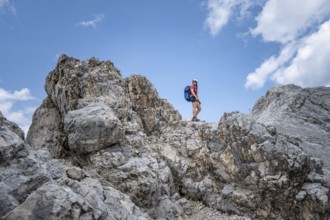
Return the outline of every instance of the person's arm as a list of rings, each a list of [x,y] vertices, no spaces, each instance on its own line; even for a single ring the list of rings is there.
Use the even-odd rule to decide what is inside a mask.
[[[191,93],[196,99],[197,100],[198,100],[198,96],[194,93],[194,90],[192,86],[190,88]]]

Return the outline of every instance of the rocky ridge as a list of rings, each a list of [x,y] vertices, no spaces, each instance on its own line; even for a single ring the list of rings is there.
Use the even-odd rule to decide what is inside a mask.
[[[330,154],[330,95],[329,88],[325,87],[311,88],[306,88],[304,89],[294,85],[289,85],[284,87],[277,87],[271,89],[262,97],[258,100],[252,111],[252,117],[258,122],[267,125],[271,125],[276,127],[278,133],[287,137],[293,141],[297,142],[304,152],[313,157],[324,165],[323,168],[324,178],[323,183],[329,187],[330,187],[330,162],[328,158]]]
[[[110,61],[102,62],[95,58],[82,61],[62,55],[55,69],[47,76],[45,88],[48,95],[35,113],[26,141],[20,129],[0,115],[0,169],[2,174],[0,181],[0,215],[5,219],[63,218],[74,219],[190,219],[194,218],[217,219],[229,217],[212,210],[239,216],[232,219],[327,219],[329,215],[329,182],[327,176],[328,167],[321,154],[309,152],[311,146],[328,155],[330,88],[318,88],[307,90],[292,86],[285,86],[272,89],[258,101],[251,114],[243,114],[238,112],[224,113],[219,123],[183,122],[180,115],[166,100],[159,98],[156,89],[145,77],[136,74],[125,79]],[[208,214],[193,211],[197,205],[190,200],[200,201],[209,208],[203,208]],[[290,114],[285,106],[291,106]],[[314,127],[321,130],[307,130]],[[311,116],[309,108],[314,110]],[[307,96],[312,98],[299,98]]]

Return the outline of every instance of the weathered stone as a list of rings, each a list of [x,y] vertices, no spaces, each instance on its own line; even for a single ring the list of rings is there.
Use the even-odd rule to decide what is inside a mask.
[[[78,154],[86,154],[98,151],[109,146],[120,142],[123,138],[122,124],[121,123],[111,110],[110,108],[103,104],[92,104],[80,109],[68,112],[64,120],[64,129],[68,137],[68,143],[70,150]]]
[[[154,132],[159,132],[163,124],[168,123],[172,121],[177,121],[181,119],[181,116],[166,100],[160,99],[156,90],[149,80],[144,77],[136,75],[132,75],[126,79],[126,84],[130,100],[131,101],[133,110],[138,113],[143,123],[145,131],[148,135]]]
[[[80,169],[69,164],[69,168],[59,160],[52,160],[49,153],[42,150],[32,150],[29,145],[25,144],[21,138],[12,128],[12,123],[8,123],[0,113],[0,153],[1,157],[0,170],[0,219],[97,219],[101,218],[108,219],[150,219],[148,215],[135,206],[127,196],[109,186],[103,186],[98,179],[89,177],[91,175]]]
[[[14,133],[20,137],[20,139],[23,139],[24,141],[24,131],[16,124],[12,122],[7,120],[0,111],[0,124],[2,127],[6,127],[7,128]]]
[[[62,157],[66,155],[68,149],[65,149],[67,138],[64,131],[64,127],[60,113],[58,109],[53,102],[48,96],[43,102],[40,107],[36,110],[33,116],[33,120],[32,124],[34,125],[30,127],[27,136],[27,141],[30,145],[36,149],[45,149],[50,151],[52,157],[57,158]],[[37,120],[40,118],[45,118],[48,120]],[[38,133],[38,136],[33,136],[34,133]]]
[[[316,158],[322,159],[324,163],[324,168],[330,170],[330,161],[327,159],[330,154],[330,90],[328,87],[310,88],[304,89],[294,85],[288,85],[273,88],[268,91],[265,96],[261,97],[257,102],[252,111],[252,117],[257,121],[264,124],[274,126],[279,133],[296,140],[300,147],[308,154]]]
[[[85,176],[84,175],[81,169],[74,167],[72,168],[67,169],[67,171],[66,172],[68,177],[74,180],[79,180],[77,181],[83,180],[81,179]]]
[[[124,218],[185,219],[192,217],[211,219],[227,219],[215,210],[242,216],[233,219],[253,218],[260,219],[327,219],[329,215],[329,199],[330,171],[322,166],[329,153],[326,149],[329,131],[329,88],[302,89],[295,86],[273,88],[258,101],[251,114],[244,114],[237,112],[225,113],[218,123],[211,123],[182,121],[179,113],[165,100],[161,99],[153,85],[143,76],[134,75],[124,79],[110,61],[101,62],[94,58],[82,61],[62,55],[54,71],[48,75],[45,86],[48,96],[35,114],[27,139],[34,151],[7,127],[3,129],[3,146],[0,156],[6,161],[0,164],[6,178],[14,172],[19,173],[16,177],[2,180],[0,194],[4,205],[1,212],[9,218],[18,218],[23,212],[37,206],[37,199],[41,200],[40,209],[61,217],[86,219],[99,218],[120,219]],[[26,211],[31,218],[39,215],[37,209]],[[191,203],[189,199],[200,201],[210,208]],[[42,185],[27,184],[41,178]],[[58,208],[60,199],[67,205],[63,208]],[[12,162],[13,157],[16,161],[24,159],[24,163]],[[198,215],[193,208],[200,208]],[[10,194],[14,189],[17,194]],[[139,207],[149,214],[144,214]]]
[[[97,219],[101,218],[116,219],[120,218],[129,219],[149,219],[147,215],[142,212],[124,195],[116,190],[109,188],[104,189],[97,180],[87,179],[84,183],[77,183],[63,182],[62,185],[50,184],[45,185],[32,194],[20,205],[7,214],[4,218],[9,220],[12,219],[83,219]]]

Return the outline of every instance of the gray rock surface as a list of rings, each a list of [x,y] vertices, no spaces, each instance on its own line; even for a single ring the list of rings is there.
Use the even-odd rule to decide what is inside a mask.
[[[329,88],[310,89],[307,97],[313,97],[313,116],[313,120],[306,121],[309,110],[291,112],[284,122],[280,122],[287,113],[286,107],[293,96],[304,96],[304,90],[293,86],[272,89],[258,101],[251,115],[237,112],[225,113],[219,123],[213,123],[182,121],[180,115],[167,101],[160,98],[155,88],[145,77],[136,74],[125,79],[110,61],[101,62],[94,58],[82,61],[62,55],[55,69],[48,75],[45,86],[48,96],[35,113],[26,143],[22,138],[18,128],[1,118],[1,172],[1,211],[5,219],[24,218],[43,218],[48,212],[49,218],[88,219],[227,219],[327,219],[329,215],[329,182],[321,158],[305,149],[308,144],[320,146],[329,143],[322,134],[328,135],[329,110],[328,101]],[[290,132],[283,127],[292,120]],[[306,126],[300,131],[302,117]],[[313,131],[324,132],[313,135]],[[232,213],[238,216],[227,216]]]
[[[26,141],[32,146],[34,146],[34,149],[39,149],[48,150],[53,158],[59,158],[65,156],[68,148],[63,148],[67,146],[67,136],[64,132],[64,124],[61,118],[60,112],[51,99],[47,97],[40,106],[34,113],[32,121],[33,126],[31,126],[28,132]],[[30,135],[38,132],[38,136]],[[40,120],[40,118],[47,119],[45,120]]]
[[[329,188],[330,184],[330,160],[328,159],[330,154],[330,90],[328,87],[308,88],[304,89],[294,85],[289,85],[272,88],[268,91],[265,96],[261,97],[257,102],[252,111],[252,116],[255,121],[268,125],[271,125],[275,127],[278,133],[287,137],[299,144],[300,147],[309,155],[310,155],[316,159],[320,159],[324,166],[325,180],[323,181]]]
[[[5,118],[1,112],[0,113],[0,122],[2,126],[2,127],[4,130],[8,130],[16,134],[20,139],[24,140],[24,131],[20,128],[18,127],[20,126],[16,126],[18,125],[14,123],[10,121],[9,121]]]
[[[68,137],[68,144],[70,151],[71,151],[77,154],[87,154],[95,152],[112,145],[119,143],[123,137],[122,125],[120,121],[114,114],[109,107],[103,104],[91,104],[86,107],[68,112],[64,119],[64,130]]]
[[[103,184],[91,174],[62,160],[51,159],[49,151],[39,150],[32,150],[29,145],[25,144],[22,138],[16,134],[18,128],[9,122],[0,114],[0,174],[0,215],[1,219],[106,219],[149,219],[149,216],[132,203],[128,196],[111,187]]]

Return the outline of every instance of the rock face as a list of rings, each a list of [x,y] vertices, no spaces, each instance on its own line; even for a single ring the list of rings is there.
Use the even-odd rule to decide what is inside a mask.
[[[7,120],[0,114],[0,192],[0,213],[1,219],[98,219],[107,217],[109,219],[149,219],[149,216],[132,203],[128,196],[120,192],[109,185],[103,184],[91,174],[62,160],[52,159],[49,152],[44,150],[33,150],[25,143],[21,135],[23,132],[15,125]]]
[[[312,88],[308,88],[304,89],[294,85],[289,85],[270,89],[265,96],[261,97],[257,102],[252,111],[252,115],[255,120],[266,125],[273,125],[279,133],[296,141],[305,152],[315,158],[321,159],[324,164],[325,177],[328,179],[325,182],[329,188],[330,184],[330,160],[328,160],[330,153],[330,89],[326,87]]]
[[[230,214],[245,216],[240,218],[224,216],[223,219],[327,219],[329,215],[329,182],[327,178],[327,162],[322,162],[329,154],[327,149],[329,141],[329,88],[302,89],[294,86],[289,86],[274,88],[258,101],[251,114],[244,114],[237,112],[225,113],[219,123],[207,123],[182,121],[180,115],[167,101],[160,99],[155,88],[145,77],[136,75],[124,79],[111,62],[101,62],[94,58],[82,62],[62,54],[55,69],[48,75],[45,86],[48,96],[34,114],[33,121],[25,143],[21,130],[1,116],[0,144],[1,194],[0,216],[6,219],[57,218],[80,219],[173,219],[208,218],[193,210],[190,200],[201,201],[211,209]],[[214,219],[223,217],[213,213]]]

